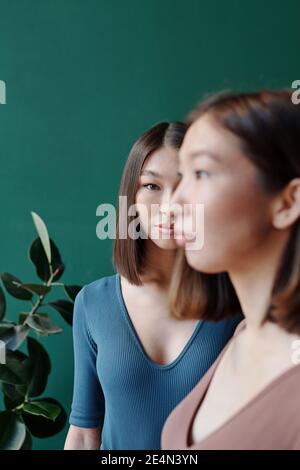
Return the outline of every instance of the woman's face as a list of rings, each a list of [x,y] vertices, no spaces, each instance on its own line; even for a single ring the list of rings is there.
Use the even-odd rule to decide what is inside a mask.
[[[180,205],[182,209],[186,203],[185,211],[175,212],[175,233],[182,238],[177,240],[178,246],[185,246],[187,261],[196,270],[209,273],[214,273],[226,271],[245,265],[245,259],[251,257],[255,250],[263,245],[274,229],[272,225],[271,204],[272,198],[260,187],[258,170],[243,153],[240,140],[233,134],[224,128],[209,114],[205,114],[192,124],[188,130],[179,153],[179,170],[181,174],[181,180],[173,195],[171,203]],[[203,247],[199,249],[192,249],[192,243],[186,239],[193,240],[191,234],[182,231],[182,227],[188,225],[195,227],[196,207],[199,203],[204,205],[204,228],[203,222],[196,227],[194,234],[199,234],[203,230],[204,240]]]
[[[159,247],[165,249],[176,249],[177,247],[174,237],[174,220],[173,215],[170,210],[170,199],[179,181],[178,168],[178,150],[168,146],[169,147],[162,147],[151,153],[144,163],[140,177],[139,186],[136,196],[136,201],[139,218],[144,233]]]

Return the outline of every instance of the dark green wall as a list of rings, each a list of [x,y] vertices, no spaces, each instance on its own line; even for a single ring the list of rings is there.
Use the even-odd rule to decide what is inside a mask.
[[[236,1],[202,2],[198,0],[114,0],[0,0],[0,79],[7,83],[7,105],[0,105],[0,159],[1,223],[0,271],[8,271],[27,281],[37,281],[27,257],[27,247],[36,235],[29,211],[34,210],[44,218],[66,264],[65,282],[83,284],[112,273],[110,241],[101,241],[96,238],[96,207],[103,202],[115,203],[122,168],[131,145],[141,132],[158,121],[181,119],[204,93],[227,88],[244,90],[265,87],[287,87],[296,79],[300,79],[299,60],[299,1]],[[70,410],[73,374],[71,331],[53,311],[53,318],[66,329],[63,334],[43,340],[51,355],[53,368],[46,394],[57,398]],[[34,441],[34,449],[61,449],[66,431],[52,439]],[[13,318],[19,307],[19,302],[10,302],[10,314]]]

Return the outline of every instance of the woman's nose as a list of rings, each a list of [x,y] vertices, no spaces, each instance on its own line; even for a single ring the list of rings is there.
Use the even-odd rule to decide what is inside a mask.
[[[174,212],[171,206],[170,201],[166,202],[162,202],[164,203],[160,204],[159,210],[162,216],[166,217],[166,218],[170,219],[174,216]]]
[[[170,204],[175,206],[184,204],[184,185],[185,185],[183,180],[180,181],[180,182],[173,193],[170,200]]]

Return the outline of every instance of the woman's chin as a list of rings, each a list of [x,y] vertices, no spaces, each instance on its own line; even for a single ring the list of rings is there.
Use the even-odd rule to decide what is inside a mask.
[[[178,247],[175,240],[171,238],[169,239],[151,239],[153,243],[157,246],[162,249],[169,250],[177,249]]]
[[[203,251],[193,250],[186,250],[185,252],[186,260],[190,267],[197,271],[209,274],[216,274],[220,272],[216,266],[216,264],[206,259],[202,252]]]

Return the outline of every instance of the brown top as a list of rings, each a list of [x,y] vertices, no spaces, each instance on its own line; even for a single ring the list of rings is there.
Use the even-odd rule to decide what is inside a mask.
[[[207,372],[194,388],[174,409],[168,417],[163,428],[161,438],[161,449],[166,450],[212,450],[216,449],[223,450],[300,450],[300,364],[293,366],[272,381],[260,392],[222,425],[199,442],[190,445],[190,437],[193,421],[207,391],[217,366],[232,340],[232,338]],[[242,325],[238,325],[239,332]]]

